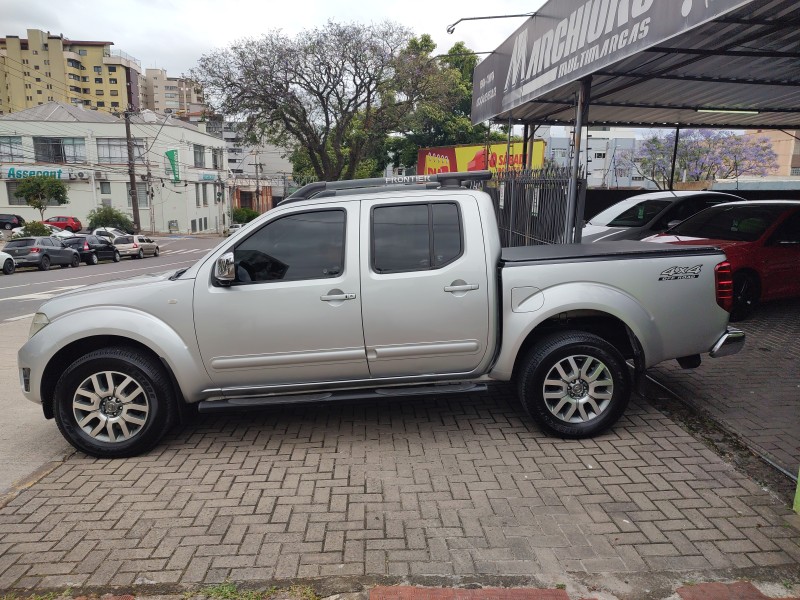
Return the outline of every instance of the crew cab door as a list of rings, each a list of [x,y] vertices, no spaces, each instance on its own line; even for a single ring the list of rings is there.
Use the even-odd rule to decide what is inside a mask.
[[[377,200],[363,202],[361,212],[361,235],[362,307],[365,343],[370,372],[373,377],[409,376],[442,373],[468,373],[479,365],[487,350],[490,318],[489,313],[487,264],[477,200],[472,196],[461,194],[450,197],[437,193],[435,200],[423,201],[414,198],[405,203],[395,198],[391,203]]]
[[[236,282],[224,287],[214,280],[212,263],[200,270],[195,284],[194,317],[200,352],[209,375],[227,395],[256,394],[267,386],[369,378],[363,342],[358,264],[358,202],[347,202],[334,206],[327,204],[277,209],[273,218],[231,245],[237,272]]]

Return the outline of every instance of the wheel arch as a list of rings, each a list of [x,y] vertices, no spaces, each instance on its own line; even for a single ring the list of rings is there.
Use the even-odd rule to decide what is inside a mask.
[[[759,274],[755,268],[747,266],[738,269],[732,273],[732,277],[736,277],[738,275],[745,275],[750,276],[755,280],[760,299],[762,292],[762,283],[761,278]]]
[[[66,345],[54,354],[43,371],[40,389],[40,394],[44,414],[47,419],[52,419],[54,415],[54,393],[60,374],[64,372],[69,365],[79,358],[93,351],[105,348],[118,347],[133,349],[151,358],[155,364],[164,370],[171,383],[175,399],[181,404],[185,403],[181,388],[170,365],[154,350],[141,342],[127,337],[116,335],[96,335],[76,340]]]

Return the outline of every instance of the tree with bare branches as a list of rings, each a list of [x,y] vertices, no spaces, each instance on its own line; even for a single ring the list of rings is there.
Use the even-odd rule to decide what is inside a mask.
[[[243,40],[201,57],[193,76],[209,94],[216,109],[224,114],[241,116],[246,123],[247,133],[283,147],[304,149],[316,175],[323,180],[349,179],[354,176],[361,160],[370,152],[384,144],[387,135],[401,129],[401,124],[420,102],[434,101],[445,107],[455,103],[454,84],[449,72],[443,73],[424,48],[409,43],[412,39],[409,30],[390,22],[368,25],[330,21],[322,27],[304,31],[292,38],[274,30],[255,40]]]

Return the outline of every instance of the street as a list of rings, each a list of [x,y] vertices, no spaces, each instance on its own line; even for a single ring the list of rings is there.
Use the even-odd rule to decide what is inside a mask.
[[[20,319],[24,319],[32,315],[43,302],[61,292],[65,292],[96,283],[127,278],[149,273],[178,269],[190,266],[222,240],[216,237],[202,238],[164,238],[155,238],[161,251],[160,256],[146,258],[140,261],[124,258],[118,263],[106,261],[94,266],[88,266],[82,263],[78,269],[64,268],[53,268],[45,273],[32,268],[19,269],[14,275],[0,277],[0,323]]]

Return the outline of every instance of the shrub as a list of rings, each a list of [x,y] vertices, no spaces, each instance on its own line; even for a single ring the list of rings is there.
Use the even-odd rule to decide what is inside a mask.
[[[24,237],[47,236],[51,236],[51,230],[44,225],[43,223],[35,221],[29,221],[23,228],[20,234],[15,235],[14,237]]]
[[[124,231],[133,231],[133,224],[131,218],[124,213],[110,206],[101,206],[90,211],[88,215],[89,227],[90,230],[102,227],[112,227],[120,229]]]
[[[258,212],[252,209],[246,208],[234,208],[232,217],[234,223],[247,223],[259,216]]]

